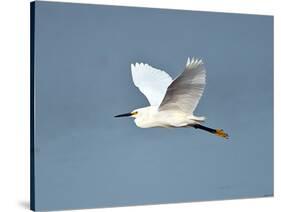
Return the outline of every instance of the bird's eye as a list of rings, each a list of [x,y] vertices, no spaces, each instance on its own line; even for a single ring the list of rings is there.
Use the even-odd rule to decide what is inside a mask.
[[[138,113],[139,112],[135,111],[131,113],[133,115],[137,115]]]

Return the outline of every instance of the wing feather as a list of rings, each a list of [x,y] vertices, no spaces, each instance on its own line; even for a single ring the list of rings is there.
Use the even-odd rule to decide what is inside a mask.
[[[164,71],[154,68],[151,66],[147,64],[139,63],[134,64],[131,64],[131,69],[133,81],[136,87],[138,87],[141,92],[145,95],[151,105],[155,106],[159,106],[163,99],[165,95],[166,91],[168,87],[172,81],[172,78]]]
[[[206,79],[206,71],[202,60],[191,58],[193,59],[188,58],[187,63],[185,69],[182,74],[177,77],[169,86],[166,93],[164,98],[159,107],[159,111],[168,110],[180,110],[188,114],[192,115],[203,93],[205,87]]]

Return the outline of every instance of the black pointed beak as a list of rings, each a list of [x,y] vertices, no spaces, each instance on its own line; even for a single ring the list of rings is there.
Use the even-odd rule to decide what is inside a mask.
[[[116,118],[121,117],[128,117],[134,115],[131,113],[124,113],[126,114],[122,114],[114,116],[114,117],[118,117]]]

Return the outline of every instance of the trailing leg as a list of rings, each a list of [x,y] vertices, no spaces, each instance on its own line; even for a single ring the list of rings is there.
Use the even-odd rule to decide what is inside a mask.
[[[230,136],[221,129],[214,129],[198,124],[194,124],[196,125],[192,125],[195,129],[199,129],[204,130],[208,132],[224,138],[226,139],[230,138],[228,137]]]

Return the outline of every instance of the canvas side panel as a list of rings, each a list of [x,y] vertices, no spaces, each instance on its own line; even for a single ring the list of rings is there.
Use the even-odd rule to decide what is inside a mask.
[[[34,37],[35,31],[35,2],[31,2],[30,5],[30,209],[35,211],[35,163],[34,158],[35,160],[34,141],[34,63],[35,41]]]

